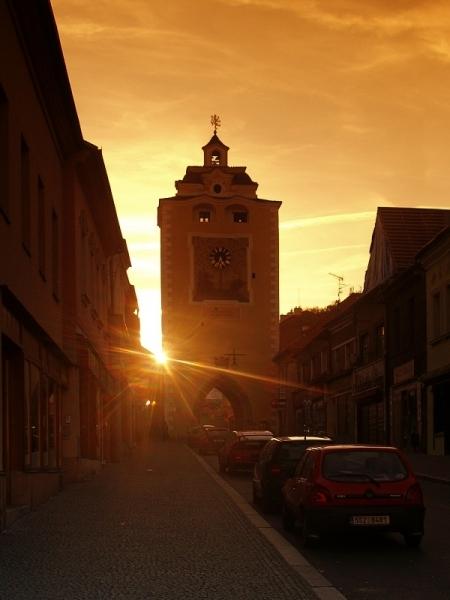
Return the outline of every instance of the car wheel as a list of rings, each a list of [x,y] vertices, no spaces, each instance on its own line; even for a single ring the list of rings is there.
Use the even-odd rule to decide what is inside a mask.
[[[273,503],[267,492],[262,489],[261,503],[262,509],[264,513],[269,514],[273,512]]]
[[[282,509],[282,521],[283,529],[286,531],[291,532],[294,530],[295,526],[295,518],[287,506],[285,502],[283,502]]]
[[[420,544],[422,540],[423,534],[416,534],[412,533],[414,534],[404,534],[404,539],[406,544],[410,547],[418,547]]]
[[[311,546],[318,543],[319,537],[317,533],[311,531],[310,520],[307,512],[304,512],[303,520],[301,530],[301,536],[302,542],[304,546]]]

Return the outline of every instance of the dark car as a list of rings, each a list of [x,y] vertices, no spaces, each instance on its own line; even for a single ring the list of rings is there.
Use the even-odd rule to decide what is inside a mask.
[[[208,427],[203,429],[203,431],[196,436],[195,443],[195,448],[199,454],[209,454],[207,455],[217,454],[226,441],[230,433],[229,429],[220,427]]]
[[[409,546],[418,546],[424,534],[424,517],[425,511],[421,487],[403,454],[395,447],[360,445],[337,445],[307,449],[292,478],[288,479],[282,489],[283,501],[283,525],[286,530],[292,530],[297,521],[302,529],[302,536],[305,543],[318,538],[326,532],[335,533],[353,531],[389,531],[401,533]]]
[[[260,451],[273,436],[272,432],[265,430],[251,430],[247,431],[234,431],[230,433],[227,440],[218,453],[219,468],[221,472],[227,471],[232,472],[236,470],[252,470],[258,458]]]
[[[332,442],[331,438],[320,436],[279,436],[271,439],[262,450],[254,468],[252,484],[253,498],[253,503],[261,503],[264,512],[271,512],[281,506],[281,489],[287,479],[293,476],[295,468],[302,457],[306,449],[310,446],[328,445]]]

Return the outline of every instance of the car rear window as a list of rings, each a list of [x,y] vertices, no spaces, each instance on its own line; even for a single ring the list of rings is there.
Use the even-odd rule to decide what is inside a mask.
[[[209,430],[207,433],[208,437],[212,438],[213,439],[225,439],[227,436],[229,432],[228,430]]]
[[[311,446],[316,446],[327,445],[331,442],[327,441],[328,442],[311,442],[305,441],[307,442],[286,443],[281,445],[277,458],[281,462],[294,462],[298,461],[303,455],[305,449]]]
[[[408,474],[407,470],[398,455],[394,452],[363,450],[365,451],[356,450],[358,451],[350,451],[330,452],[326,453],[323,460],[322,469],[323,476],[327,479],[337,481],[355,482],[370,481],[398,481],[406,478]]]
[[[260,439],[252,440],[246,440],[238,442],[236,446],[237,448],[242,449],[246,449],[250,450],[259,449],[263,447],[267,442],[269,440],[265,439],[265,440]]]

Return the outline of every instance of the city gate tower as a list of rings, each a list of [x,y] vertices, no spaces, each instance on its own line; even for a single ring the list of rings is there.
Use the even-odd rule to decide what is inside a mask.
[[[169,359],[165,377],[165,414],[171,435],[184,436],[190,426],[198,423],[225,424],[231,428],[274,427],[272,404],[279,390],[274,381],[276,371],[272,358],[278,350],[279,294],[279,256],[278,211],[282,202],[257,198],[257,185],[246,172],[246,167],[228,165],[228,148],[217,136],[218,119],[213,121],[214,134],[203,148],[203,166],[188,166],[184,178],[176,182],[176,196],[159,200],[158,216],[161,238],[161,292],[163,348]]]

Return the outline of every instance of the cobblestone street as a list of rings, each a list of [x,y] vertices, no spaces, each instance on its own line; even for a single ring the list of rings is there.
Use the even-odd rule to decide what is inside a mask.
[[[0,598],[4,600],[23,599],[139,598],[178,599],[303,599],[316,598],[311,589],[247,520],[196,459],[184,446],[175,442],[152,442],[150,449],[134,455],[120,464],[107,465],[99,475],[90,481],[70,486],[43,506],[20,519],[0,536]]]

